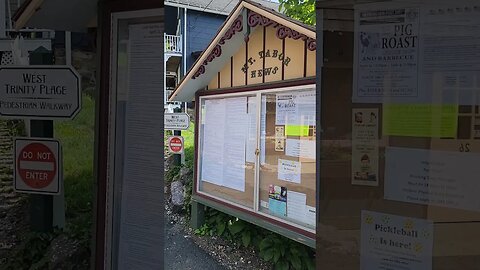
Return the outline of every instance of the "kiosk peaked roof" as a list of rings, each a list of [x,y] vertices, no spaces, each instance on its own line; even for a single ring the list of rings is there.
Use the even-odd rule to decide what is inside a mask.
[[[315,27],[304,24],[272,9],[265,7],[258,3],[248,0],[241,0],[230,14],[213,39],[187,73],[178,86],[169,98],[170,101],[192,101],[197,91],[205,88],[213,77],[217,74],[237,51],[245,44],[246,32],[246,27],[242,27],[243,22],[247,21],[246,11],[248,10],[261,16],[260,24],[269,25],[275,24],[284,27],[281,29],[287,29],[284,34],[288,36],[293,34],[297,38],[300,36],[312,42],[315,47],[316,38]]]

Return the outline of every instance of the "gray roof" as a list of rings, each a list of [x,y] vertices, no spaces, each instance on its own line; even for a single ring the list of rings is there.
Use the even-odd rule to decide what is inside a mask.
[[[240,0],[165,0],[164,2],[166,6],[186,6],[196,10],[199,10],[211,13],[228,15],[233,10]],[[252,0],[258,3],[265,7],[273,9],[277,12],[279,9],[279,2],[274,2],[270,0]]]

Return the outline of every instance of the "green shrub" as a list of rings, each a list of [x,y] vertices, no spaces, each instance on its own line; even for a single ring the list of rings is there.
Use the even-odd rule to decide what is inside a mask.
[[[270,262],[279,270],[315,270],[314,257],[315,251],[311,248],[292,240],[242,220],[211,208],[207,208],[205,214],[205,224],[194,232],[199,235],[216,235],[237,243],[246,247],[252,247],[258,251],[261,258],[266,261]]]
[[[21,244],[14,249],[9,255],[6,262],[0,266],[0,269],[5,270],[30,269],[48,269],[49,258],[45,258],[44,255],[47,249],[54,238],[59,235],[59,231],[55,231],[51,233],[42,233],[28,232],[21,237]]]

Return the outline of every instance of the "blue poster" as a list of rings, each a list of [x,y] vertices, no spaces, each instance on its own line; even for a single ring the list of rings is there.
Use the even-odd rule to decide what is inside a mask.
[[[271,214],[281,217],[286,217],[287,215],[287,189],[284,187],[282,187],[271,185],[269,187],[269,205],[268,207]]]

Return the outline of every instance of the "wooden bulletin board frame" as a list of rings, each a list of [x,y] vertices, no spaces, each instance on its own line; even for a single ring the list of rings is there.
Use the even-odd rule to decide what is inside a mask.
[[[254,208],[252,209],[229,201],[199,190],[199,186],[200,176],[199,172],[200,148],[200,137],[199,133],[200,129],[201,100],[208,98],[242,96],[260,93],[274,93],[280,91],[288,91],[301,90],[306,87],[316,89],[315,78],[311,77],[306,79],[285,81],[260,85],[223,89],[212,91],[205,90],[197,92],[195,101],[196,107],[195,124],[195,161],[193,199],[201,203],[219,210],[246,220],[257,225],[284,235],[309,246],[315,248],[315,229],[310,229],[288,221],[255,210],[259,208],[259,193],[258,188],[259,182],[255,180],[257,187],[254,193]],[[258,178],[258,168],[257,171],[257,180]],[[315,186],[315,180],[313,182]]]

